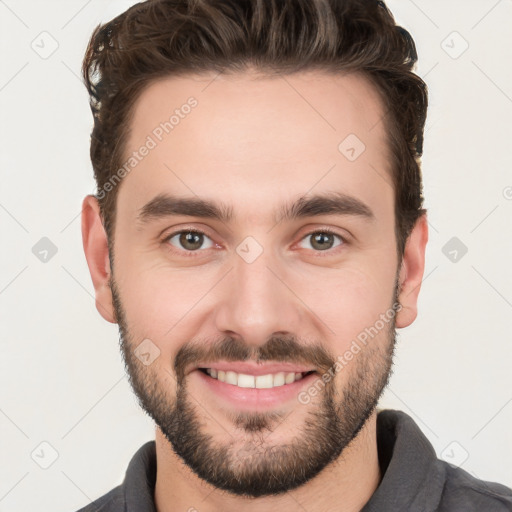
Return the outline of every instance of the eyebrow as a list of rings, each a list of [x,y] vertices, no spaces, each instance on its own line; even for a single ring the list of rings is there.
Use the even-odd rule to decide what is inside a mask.
[[[172,216],[186,216],[217,220],[229,224],[233,219],[233,208],[225,203],[217,203],[211,200],[195,197],[183,197],[160,193],[138,210],[137,223],[141,226],[155,220]],[[277,224],[283,220],[289,221],[302,218],[326,215],[357,216],[371,221],[375,220],[375,216],[370,207],[360,200],[352,196],[338,192],[328,193],[301,197],[280,207],[274,214],[274,220]]]

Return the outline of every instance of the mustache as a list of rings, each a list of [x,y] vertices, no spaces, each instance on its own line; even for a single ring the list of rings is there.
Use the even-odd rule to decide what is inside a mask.
[[[336,360],[334,356],[325,349],[321,344],[299,343],[295,335],[288,336],[273,336],[262,346],[251,346],[246,344],[240,338],[227,336],[213,341],[197,340],[186,343],[178,350],[174,362],[174,368],[179,385],[183,382],[187,368],[196,365],[202,361],[216,362],[221,361],[234,362],[253,361],[257,363],[265,361],[293,363],[299,365],[313,366],[323,373],[333,366]]]

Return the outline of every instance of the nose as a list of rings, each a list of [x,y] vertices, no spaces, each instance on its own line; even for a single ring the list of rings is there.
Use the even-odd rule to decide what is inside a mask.
[[[216,309],[216,328],[227,335],[241,337],[247,345],[258,346],[263,345],[271,336],[300,333],[301,323],[305,317],[303,304],[293,290],[294,286],[283,267],[276,258],[270,257],[265,250],[256,260],[250,263],[238,256],[234,258],[234,267],[225,280],[222,290],[222,296]]]

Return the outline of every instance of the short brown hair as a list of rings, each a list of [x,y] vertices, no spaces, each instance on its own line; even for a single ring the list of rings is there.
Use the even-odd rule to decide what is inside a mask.
[[[406,241],[417,219],[424,213],[420,161],[427,107],[427,85],[412,70],[417,60],[415,44],[409,33],[395,24],[393,16],[382,1],[372,0],[149,0],[135,5],[109,22],[96,27],[90,39],[82,65],[82,74],[89,93],[94,122],[91,138],[90,154],[97,186],[101,215],[108,238],[112,242],[115,219],[117,187],[105,187],[122,164],[134,104],[144,89],[155,79],[202,72],[243,72],[250,67],[272,74],[290,74],[295,72],[313,70],[335,73],[357,72],[366,76],[377,89],[385,111],[383,121],[388,140],[391,173],[395,194],[395,228],[398,256],[402,257]]]

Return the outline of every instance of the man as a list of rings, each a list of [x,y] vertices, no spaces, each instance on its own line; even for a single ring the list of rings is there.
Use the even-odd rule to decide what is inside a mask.
[[[99,193],[84,198],[82,222],[84,248],[95,289],[97,309],[107,321],[119,324],[121,348],[130,380],[140,404],[156,423],[156,437],[134,455],[123,483],[82,511],[345,511],[512,511],[512,490],[500,484],[477,480],[466,472],[437,459],[432,446],[410,417],[399,411],[375,409],[391,373],[396,331],[415,321],[428,235],[420,168],[428,96],[424,82],[411,71],[417,57],[411,36],[396,24],[383,2],[373,0],[201,1],[158,0],[139,3],[93,33],[82,67],[95,119],[90,151]]]

